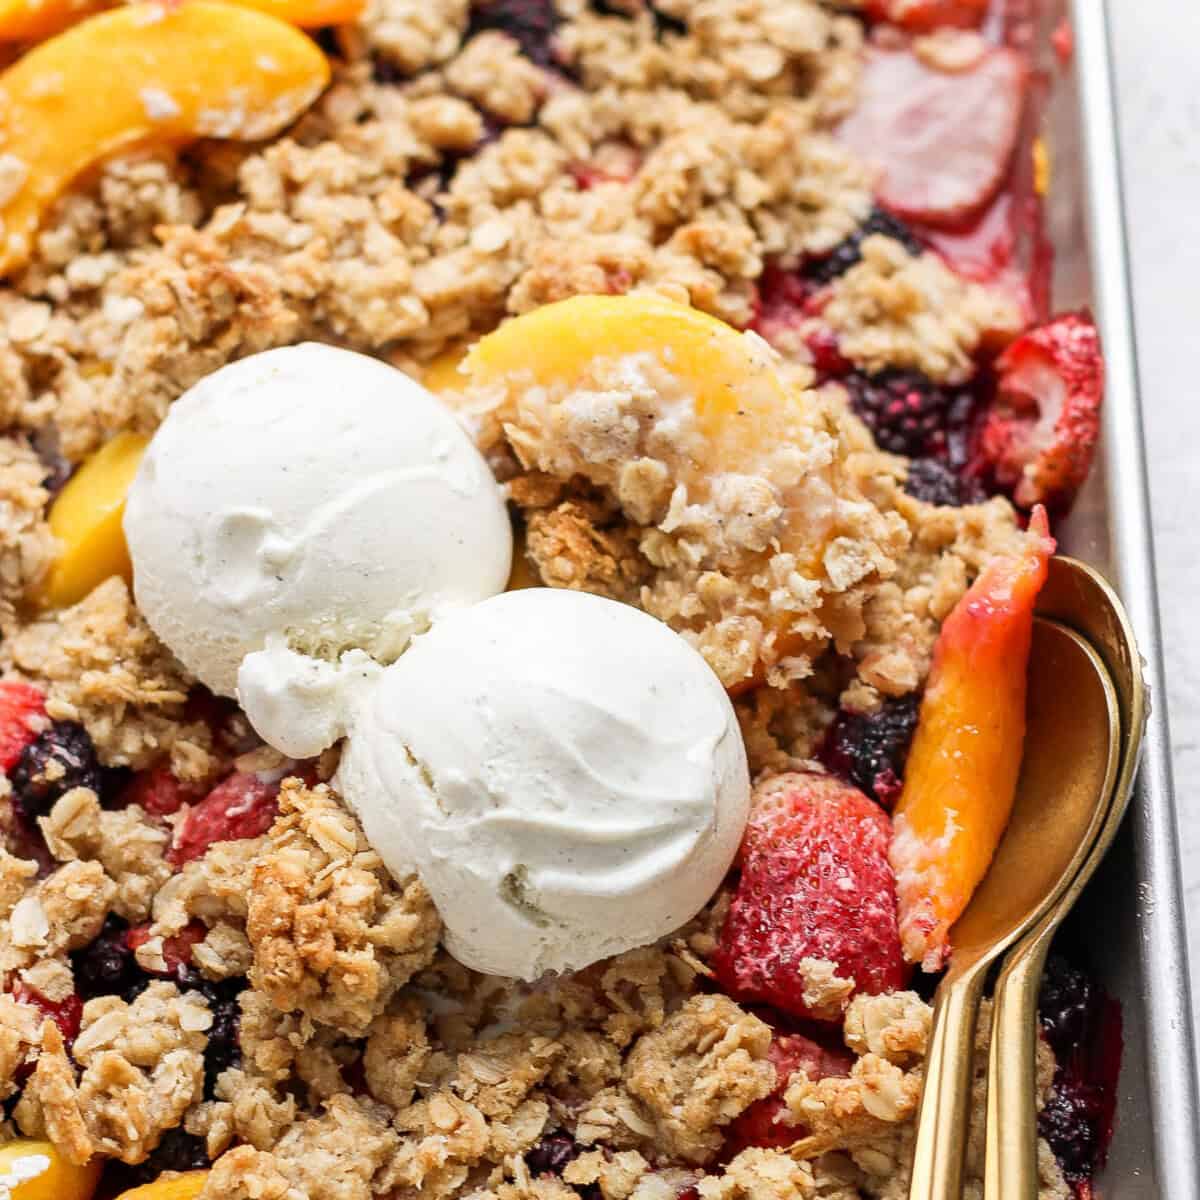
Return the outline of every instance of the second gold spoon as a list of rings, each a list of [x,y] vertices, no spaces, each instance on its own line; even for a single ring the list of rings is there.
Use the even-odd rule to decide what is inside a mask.
[[[1141,666],[1130,622],[1113,590],[1095,570],[1073,560],[1060,560],[1039,600],[1039,609],[1084,633],[1106,663],[1117,692],[1122,721],[1122,753],[1114,791],[1089,849],[1070,883],[1035,929],[1011,951],[995,987],[989,1056],[984,1200],[1035,1200],[1038,1195],[1036,1081],[1037,1000],[1041,975],[1053,937],[1112,843],[1126,810],[1133,784],[1148,707]]]
[[[1012,816],[986,877],[951,932],[952,953],[949,968],[938,989],[917,1130],[910,1200],[960,1200],[968,1125],[975,1029],[980,999],[989,967],[1012,945],[1036,926],[1066,890],[1103,822],[1120,760],[1121,722],[1117,693],[1103,661],[1085,640],[1062,624],[1039,617],[1035,623],[1028,678],[1027,727],[1022,767]],[[1071,571],[1052,559],[1051,572]]]

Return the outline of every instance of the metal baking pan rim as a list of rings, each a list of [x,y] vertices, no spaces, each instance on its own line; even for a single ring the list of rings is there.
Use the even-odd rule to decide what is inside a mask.
[[[1123,1062],[1123,1074],[1141,1072],[1149,1112],[1127,1111],[1139,1107],[1123,1087],[1118,1112],[1118,1138],[1125,1121],[1147,1126],[1149,1179],[1142,1170],[1123,1173],[1142,1176],[1137,1182],[1111,1167],[1098,1180],[1102,1196],[1141,1195],[1200,1200],[1200,1158],[1196,1141],[1200,1126],[1177,829],[1167,721],[1142,418],[1126,246],[1107,0],[1070,0],[1082,163],[1083,209],[1091,271],[1091,305],[1101,329],[1107,362],[1107,395],[1100,467],[1103,480],[1107,569],[1126,604],[1139,639],[1151,696],[1151,711],[1138,781],[1125,831],[1137,891],[1123,901],[1136,909],[1137,961],[1127,964],[1139,983],[1133,996],[1144,1031],[1144,1062]],[[1068,528],[1067,548],[1079,553]]]

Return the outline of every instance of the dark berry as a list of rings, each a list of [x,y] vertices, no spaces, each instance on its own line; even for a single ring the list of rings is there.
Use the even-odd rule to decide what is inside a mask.
[[[818,758],[834,773],[851,783],[889,809],[899,794],[910,743],[917,724],[919,702],[915,694],[901,698],[885,700],[877,712],[868,714],[841,710],[835,718],[818,753]]]
[[[102,1187],[105,1192],[118,1194],[126,1190],[156,1181],[165,1171],[182,1172],[208,1168],[210,1164],[203,1139],[189,1134],[181,1126],[165,1131],[158,1145],[143,1162],[132,1166],[114,1160],[107,1163]]]
[[[1090,977],[1056,956],[1047,963],[1039,994],[1039,1011],[1043,1032],[1058,1061],[1050,1098],[1039,1117],[1039,1132],[1049,1143],[1066,1177],[1079,1197],[1089,1194],[1087,1185],[1104,1159],[1112,1133],[1122,1046],[1121,1009]]]
[[[918,372],[890,369],[875,375],[852,372],[844,378],[853,410],[871,430],[879,447],[888,452],[915,457],[939,457],[955,468],[966,458],[965,449],[956,445],[955,438],[967,436],[976,401],[972,390],[939,386]]]
[[[1045,1037],[1058,1059],[1065,1062],[1086,1039],[1097,999],[1096,989],[1087,975],[1056,955],[1048,960],[1040,986],[1038,1006],[1040,1019]]]
[[[1075,1186],[1090,1179],[1097,1164],[1102,1142],[1100,1118],[1105,1102],[1097,1089],[1076,1083],[1056,1083],[1038,1119],[1038,1131],[1051,1147],[1067,1181]]]
[[[921,501],[940,506],[959,506],[983,501],[986,493],[978,481],[952,469],[940,460],[932,458],[920,458],[910,462],[904,489],[908,494]]]
[[[819,285],[828,284],[854,266],[861,259],[861,243],[867,237],[874,234],[880,234],[900,242],[914,255],[921,254],[923,247],[912,231],[902,220],[883,210],[876,208],[862,225],[825,255],[805,263],[802,272],[805,278]]]
[[[559,18],[552,0],[475,0],[472,6],[468,37],[487,30],[495,30],[506,34],[516,41],[525,55],[536,64],[548,68],[558,67],[552,44],[553,37],[559,23]]]
[[[32,823],[36,817],[45,815],[62,795],[76,787],[86,787],[101,792],[103,778],[90,737],[79,724],[57,720],[24,749],[10,776],[15,806],[26,821]]]
[[[205,1097],[211,1100],[217,1078],[223,1071],[241,1062],[240,1037],[240,1008],[238,999],[248,982],[240,976],[215,983],[207,979],[192,967],[180,967],[177,972],[178,986],[185,991],[198,991],[206,1000],[213,1017],[204,1054],[205,1082]]]
[[[531,1176],[560,1176],[568,1164],[583,1153],[584,1148],[567,1133],[560,1131],[546,1135],[525,1154],[525,1161]],[[573,1189],[586,1200],[602,1200],[601,1191],[596,1184],[577,1186]]]
[[[149,981],[135,960],[133,949],[127,942],[127,924],[114,914],[110,914],[97,938],[93,942],[72,954],[71,959],[77,990],[85,1000],[104,995],[117,995],[129,1000],[141,991]]]
[[[581,1154],[583,1149],[568,1133],[557,1132],[546,1135],[525,1154],[525,1162],[532,1176],[552,1175],[559,1176],[568,1164]]]

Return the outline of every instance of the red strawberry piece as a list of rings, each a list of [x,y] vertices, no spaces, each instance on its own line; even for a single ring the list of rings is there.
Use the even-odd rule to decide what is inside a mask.
[[[1017,504],[1028,508],[1040,502],[1058,513],[1067,509],[1089,472],[1099,434],[1104,381],[1104,365],[1097,331],[1090,317],[1082,314],[1065,314],[1025,334],[1012,344],[997,361],[998,392],[981,434],[980,451],[999,486],[1010,489]]]
[[[147,814],[161,817],[176,813],[186,804],[195,803],[203,794],[203,789],[193,784],[186,784],[178,780],[166,765],[147,769],[137,773],[121,793],[120,805],[138,804]]]
[[[51,1001],[40,992],[18,979],[12,989],[13,998],[19,1002],[32,1006],[55,1023],[61,1032],[65,1045],[69,1049],[79,1032],[82,1015],[83,1002],[77,994],[72,994],[62,1001]]]
[[[730,1125],[725,1148],[730,1157],[749,1147],[785,1148],[806,1134],[803,1127],[783,1122],[778,1119],[785,1110],[784,1095],[794,1073],[801,1070],[813,1081],[829,1077],[849,1075],[855,1057],[842,1048],[828,1049],[800,1034],[775,1034],[768,1050],[768,1059],[776,1068],[777,1086],[771,1094],[752,1104]]]
[[[866,11],[873,19],[890,22],[913,32],[927,32],[944,27],[973,28],[979,24],[987,12],[991,0],[869,0]]]
[[[192,921],[176,935],[163,939],[162,954],[169,975],[174,975],[183,967],[190,965],[192,960],[192,946],[205,939],[207,928],[200,921]],[[146,925],[131,927],[125,934],[126,945],[132,952],[150,940],[150,927]]]
[[[1001,186],[1014,153],[1024,100],[1026,73],[1021,57],[1007,48],[988,48],[970,68],[951,73],[930,67],[908,49],[888,50],[873,48],[868,50],[856,109],[839,128],[837,137],[879,171],[878,194],[881,203],[901,217],[937,226],[961,225],[982,209]]]
[[[35,740],[45,722],[44,696],[40,690],[28,684],[15,680],[0,682],[0,771],[8,772],[16,765],[24,749]]]
[[[719,981],[730,993],[746,1001],[767,1003],[798,1017],[836,1021],[855,990],[872,995],[902,987],[906,976],[897,927],[895,880],[888,858],[892,834],[890,817],[860,791],[829,775],[795,772],[777,776],[758,786],[741,849],[741,873],[712,963]],[[814,998],[813,987],[822,983],[818,967],[831,963],[837,979],[851,981],[852,987],[830,998]]]
[[[236,772],[221,782],[202,800],[190,810],[176,831],[173,844],[167,854],[168,862],[177,867],[202,856],[215,842],[256,837],[266,832],[275,818],[281,779],[277,771],[263,774]]]

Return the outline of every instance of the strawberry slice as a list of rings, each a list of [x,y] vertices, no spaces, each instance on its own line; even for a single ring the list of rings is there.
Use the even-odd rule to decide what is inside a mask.
[[[202,856],[215,842],[257,837],[267,831],[275,818],[282,774],[273,771],[265,774],[236,772],[221,782],[199,803],[189,811],[176,832],[173,844],[166,855],[168,861],[176,868]]]
[[[149,815],[162,817],[176,813],[187,803],[194,803],[202,797],[203,788],[181,782],[172,773],[167,765],[147,769],[137,773],[121,793],[119,802],[121,806],[137,804]]]
[[[879,172],[878,195],[882,204],[904,218],[938,226],[955,226],[967,221],[985,206],[1002,184],[1015,150],[1027,78],[1022,60],[1012,49],[988,48],[969,69],[952,73],[931,68],[908,49],[889,50],[872,48],[867,52],[857,108],[839,128],[837,137]]]
[[[974,28],[980,24],[988,9],[990,0],[869,0],[865,10],[871,18],[892,23],[912,32],[922,33],[945,27],[962,28]]]
[[[1039,503],[1058,513],[1067,509],[1089,472],[1099,435],[1104,381],[1104,366],[1098,334],[1090,316],[1068,313],[1026,333],[1007,349],[997,362],[998,378],[997,396],[985,423],[979,449],[999,486],[1011,490],[1016,503],[1027,508]]]
[[[0,771],[7,773],[16,765],[24,749],[36,739],[45,714],[44,697],[41,691],[33,686],[17,680],[0,681]]]
[[[184,968],[190,965],[192,960],[192,947],[203,940],[207,935],[207,929],[202,923],[194,920],[184,927],[177,935],[163,939],[162,954],[169,975],[176,976]],[[125,943],[130,951],[135,951],[150,939],[150,925],[134,926],[125,932]]]
[[[17,980],[12,989],[13,1000],[35,1008],[41,1013],[55,1022],[61,1033],[68,1051],[79,1033],[82,1015],[83,1003],[78,994],[73,993],[61,1001],[51,1001],[41,993],[21,980]]]
[[[730,1125],[726,1142],[726,1152],[730,1158],[748,1147],[785,1148],[806,1134],[804,1127],[779,1121],[780,1114],[785,1110],[784,1095],[794,1072],[803,1070],[812,1081],[835,1076],[849,1076],[855,1057],[843,1048],[828,1049],[803,1035],[776,1033],[768,1049],[768,1059],[776,1068],[777,1086],[771,1094],[753,1103]]]
[[[712,963],[719,981],[732,994],[746,1001],[765,1002],[801,1018],[838,1021],[855,990],[873,994],[901,988],[906,976],[898,934],[894,874],[887,858],[893,832],[887,814],[858,790],[828,775],[795,772],[779,775],[758,786],[741,850],[741,873]]]

